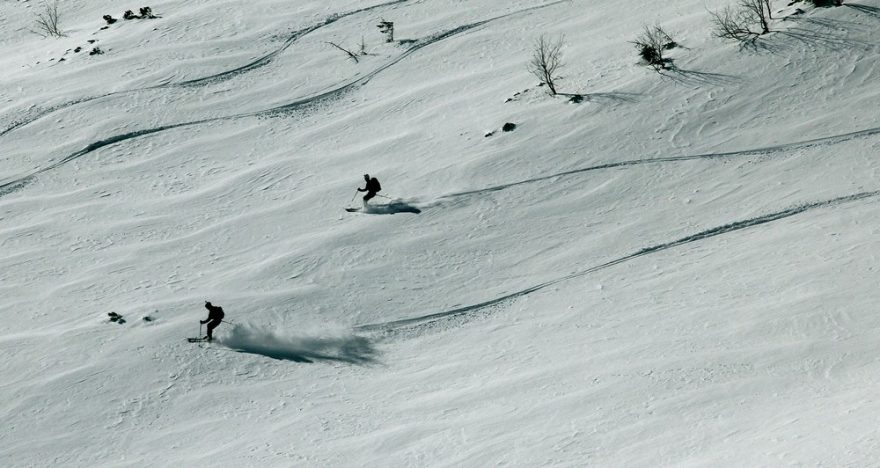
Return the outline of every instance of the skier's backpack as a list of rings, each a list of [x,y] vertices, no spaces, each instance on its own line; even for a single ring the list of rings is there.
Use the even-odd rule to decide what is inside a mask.
[[[375,192],[377,192],[381,191],[381,186],[377,178],[373,177],[371,180],[372,187]]]

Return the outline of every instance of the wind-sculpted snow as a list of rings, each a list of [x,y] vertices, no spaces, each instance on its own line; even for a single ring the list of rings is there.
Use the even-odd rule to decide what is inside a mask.
[[[600,170],[649,164],[676,162],[704,159],[716,159],[743,156],[764,155],[816,146],[831,145],[880,134],[880,127],[877,127],[831,136],[790,143],[736,151],[717,153],[709,153],[694,155],[629,160],[603,164],[561,172],[553,174],[485,188],[449,194],[441,198],[448,199],[488,193],[507,189],[512,187],[544,181],[556,178],[570,176]]]
[[[307,110],[323,104],[337,100],[367,83],[373,78],[422,48],[497,20],[563,3],[568,0],[559,1],[525,9],[462,26],[422,39],[392,60],[375,69],[362,77],[323,93],[264,110],[162,126],[117,135],[97,141],[78,151],[63,158],[58,162],[35,171],[27,175],[0,185],[0,196],[6,195],[24,187],[19,183],[25,179],[32,178],[39,174],[58,167],[108,145],[177,128],[193,126],[216,121],[241,119],[252,117],[277,117]]]
[[[461,315],[487,308],[524,296],[562,282],[587,275],[649,254],[666,250],[706,239],[768,223],[800,214],[811,210],[839,205],[880,196],[880,191],[870,191],[802,205],[762,216],[734,222],[702,231],[673,241],[643,248],[633,253],[584,270],[532,286],[528,288],[487,301],[446,311],[413,318],[354,327],[358,331],[388,331],[422,325],[442,319]]]
[[[42,110],[30,116],[21,116],[5,129],[0,132],[0,137],[62,109],[108,97],[112,97],[139,92],[166,88],[183,87],[198,87],[221,82],[257,69],[269,64],[277,57],[304,36],[321,28],[332,24],[343,18],[381,8],[408,2],[409,0],[396,0],[367,7],[340,14],[333,15],[316,24],[296,31],[290,34],[280,47],[240,67],[203,77],[177,82],[167,82],[152,86],[137,89],[125,90],[73,100]]]
[[[83,149],[69,155],[54,163],[39,169],[26,176],[7,182],[0,184],[0,197],[13,193],[25,187],[35,180],[37,175],[56,168],[75,160],[100,148],[126,140],[167,130],[200,124],[213,121],[224,120],[224,117],[158,127],[151,129],[136,131],[118,135],[102,140],[94,142]]]
[[[369,338],[355,335],[324,337],[313,337],[282,334],[261,328],[243,325],[234,325],[229,334],[216,341],[238,352],[261,355],[275,359],[302,362],[329,361],[363,365],[377,362],[379,353]]]
[[[96,96],[83,98],[70,101],[44,109],[37,109],[32,112],[32,115],[20,115],[5,129],[0,132],[0,137],[16,129],[29,124],[56,111],[82,103],[96,100],[101,98],[123,93],[127,91],[111,93]]]

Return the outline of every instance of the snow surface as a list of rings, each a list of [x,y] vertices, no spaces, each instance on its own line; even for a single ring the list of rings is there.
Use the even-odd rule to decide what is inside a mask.
[[[880,456],[880,370],[877,298],[880,170],[880,1],[865,0],[823,10],[774,0],[773,32],[748,49],[713,38],[708,14],[733,0],[575,1],[508,0],[286,1],[167,0],[150,5],[159,19],[121,21],[102,31],[102,16],[140,7],[99,0],[62,1],[64,38],[48,39],[29,33],[38,2],[6,0],[0,8],[0,216],[0,402],[0,466],[876,466]],[[547,95],[525,68],[539,34],[566,35],[560,91],[584,95],[580,105]],[[661,23],[682,46],[669,52],[679,69],[659,75],[639,62],[631,42],[645,24]],[[365,171],[380,178],[384,189],[372,213],[345,213]],[[213,344],[187,344],[205,315],[204,299],[224,307],[228,315]],[[363,38],[368,54],[355,63],[327,42],[357,50]],[[394,20],[398,43],[385,43],[375,24]],[[109,322],[108,312],[121,313],[126,323]],[[505,121],[518,124],[514,132],[500,132]]]

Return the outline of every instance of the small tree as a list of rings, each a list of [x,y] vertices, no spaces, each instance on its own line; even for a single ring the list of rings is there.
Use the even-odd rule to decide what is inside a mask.
[[[562,63],[561,50],[564,44],[564,36],[560,36],[554,40],[551,40],[542,34],[539,39],[535,42],[532,58],[527,67],[529,71],[539,79],[542,83],[547,85],[552,96],[557,94],[556,82],[558,79],[557,72],[563,65]]]
[[[42,10],[36,14],[35,22],[37,26],[37,30],[33,32],[44,37],[62,37],[64,34],[60,26],[61,17],[58,5],[58,0],[50,2],[44,1]]]
[[[659,25],[649,26],[646,25],[642,33],[636,40],[632,42],[636,47],[640,56],[658,72],[669,67],[666,65],[672,61],[663,56],[663,51],[671,48],[675,46],[675,42],[667,32]]]
[[[751,23],[760,26],[762,31],[761,34],[765,34],[769,32],[769,0],[740,0],[740,9],[745,12],[745,17],[750,19]]]

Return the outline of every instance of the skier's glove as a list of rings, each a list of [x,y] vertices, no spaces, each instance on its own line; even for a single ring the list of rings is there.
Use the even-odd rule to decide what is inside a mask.
[[[207,320],[200,320],[200,324],[205,324],[209,321]]]

